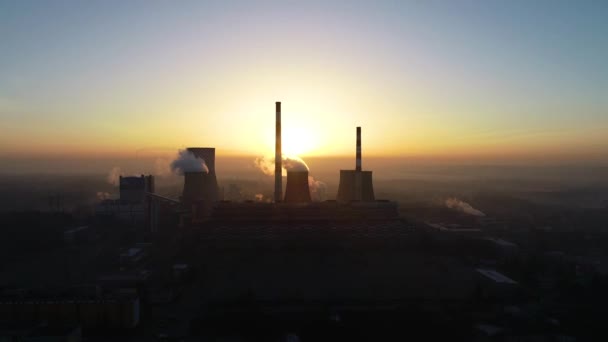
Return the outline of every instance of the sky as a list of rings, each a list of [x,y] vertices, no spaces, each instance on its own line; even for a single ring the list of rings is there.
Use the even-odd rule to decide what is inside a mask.
[[[153,151],[172,151],[189,146],[215,146],[220,155],[271,155],[274,147],[274,101],[282,101],[284,151],[303,156],[325,157],[354,155],[355,126],[363,126],[363,148],[365,156],[424,158],[430,160],[507,160],[606,161],[608,155],[608,1],[222,1],[54,1],[0,0],[0,164],[40,160],[84,160],[92,158],[128,158]]]

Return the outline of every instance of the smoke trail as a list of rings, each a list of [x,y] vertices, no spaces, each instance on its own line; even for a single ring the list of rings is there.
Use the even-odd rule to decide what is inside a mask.
[[[181,175],[185,172],[201,172],[208,173],[209,170],[203,159],[196,156],[191,152],[187,150],[179,150],[178,154],[176,158],[171,164],[171,169],[177,174]]]
[[[107,177],[107,182],[111,185],[115,186],[118,185],[120,176],[122,172],[120,167],[114,166],[110,171]]]
[[[457,210],[470,215],[478,216],[483,217],[481,216],[486,216],[483,212],[479,210],[474,208],[469,204],[468,203],[456,198],[448,198],[445,202],[445,204],[448,208]]]
[[[274,160],[264,157],[257,157],[254,161],[254,166],[261,171],[266,175],[270,176],[274,174]]]
[[[309,169],[305,162],[300,158],[296,156],[290,156],[282,155],[282,167],[287,171],[308,171]],[[274,170],[275,164],[274,158],[264,157],[257,157],[254,161],[254,166],[265,174],[270,176],[274,175]]]
[[[326,199],[327,187],[326,183],[314,179],[314,177],[310,176],[308,178],[309,187],[311,195],[312,200],[315,201],[323,201]]]
[[[283,155],[282,158],[282,164],[283,168],[287,171],[309,171],[309,169],[305,162],[300,158],[296,156],[287,156]]]

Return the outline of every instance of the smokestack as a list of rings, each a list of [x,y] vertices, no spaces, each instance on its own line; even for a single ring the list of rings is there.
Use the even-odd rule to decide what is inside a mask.
[[[309,184],[308,179],[308,171],[287,171],[287,181],[285,195],[285,203],[305,203],[312,202],[310,194]]]
[[[281,137],[281,102],[275,102],[276,112],[276,120],[275,155],[275,186],[274,199],[275,203],[281,202],[282,194],[282,160]]]
[[[361,171],[362,169],[361,145],[361,127],[356,127],[356,171]]]

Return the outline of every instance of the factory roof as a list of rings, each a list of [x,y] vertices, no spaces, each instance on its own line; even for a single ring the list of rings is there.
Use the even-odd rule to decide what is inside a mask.
[[[480,268],[476,270],[481,274],[497,283],[501,283],[514,285],[518,284],[517,282],[506,276],[494,270],[484,269]]]

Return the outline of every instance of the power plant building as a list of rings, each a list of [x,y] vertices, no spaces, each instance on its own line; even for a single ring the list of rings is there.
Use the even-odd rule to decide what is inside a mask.
[[[184,172],[184,188],[182,196],[182,201],[187,208],[195,202],[202,201],[215,202],[219,200],[219,189],[216,176],[215,167],[215,148],[205,147],[190,147],[186,149],[193,154],[197,158],[202,159],[207,167],[207,172],[202,171],[196,172]]]
[[[147,193],[154,193],[154,176],[150,175],[146,176],[142,175],[140,177],[134,176],[130,176],[126,177],[120,176],[119,179],[120,202],[124,204],[130,204],[143,203],[145,199]]]
[[[372,177],[372,171],[362,171],[362,164],[361,127],[357,127],[356,134],[357,134],[356,147],[356,164],[355,170],[340,170],[340,179],[337,200],[342,203],[347,203],[353,201],[358,201],[371,202],[375,200]]]
[[[310,193],[309,184],[308,177],[309,179],[308,171],[287,171],[287,180],[286,187],[284,203],[308,203],[312,202]]]

